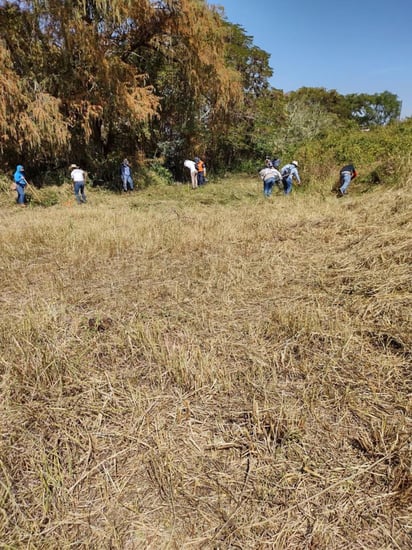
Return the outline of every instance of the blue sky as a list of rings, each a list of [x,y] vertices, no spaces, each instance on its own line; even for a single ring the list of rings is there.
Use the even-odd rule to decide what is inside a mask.
[[[246,34],[253,37],[253,43],[270,54],[270,65],[274,72],[271,82],[272,86],[288,91],[295,90],[303,86],[336,89],[340,94],[357,93],[378,93],[387,90],[397,95],[402,102],[402,118],[412,116],[412,0],[209,0],[208,4],[215,4],[223,7],[228,20],[243,27]]]

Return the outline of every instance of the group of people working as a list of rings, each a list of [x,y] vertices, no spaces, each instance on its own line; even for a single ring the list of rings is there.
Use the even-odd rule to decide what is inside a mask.
[[[271,196],[275,184],[287,195],[291,193],[294,179],[298,185],[301,185],[301,180],[298,171],[298,162],[294,160],[280,168],[280,159],[271,160],[268,156],[265,161],[265,167],[259,171],[259,175],[263,182],[263,192],[266,198]],[[339,175],[339,183],[337,189],[337,197],[343,197],[347,192],[350,183],[358,174],[353,164],[348,164],[341,168]]]
[[[274,159],[266,158],[265,163],[265,167],[259,171],[259,175],[263,182],[263,190],[265,197],[271,196],[274,186],[276,185],[286,194],[290,194],[292,190],[293,180],[295,180],[299,186],[301,183],[300,177],[298,171],[298,162],[295,160],[279,169],[280,165],[280,159]]]
[[[195,157],[194,160],[184,160],[184,167],[188,168],[190,172],[191,181],[191,185],[192,189],[196,189],[199,186],[203,186],[206,182],[206,166],[203,160],[198,157]]]
[[[298,162],[294,160],[280,168],[280,159],[265,158],[265,167],[259,171],[259,175],[263,182],[263,192],[265,197],[270,197],[276,184],[286,196],[291,193],[294,179],[301,186],[301,181],[298,170]],[[206,183],[206,165],[198,156],[192,160],[184,160],[184,166],[190,170],[192,190]],[[71,178],[73,182],[76,201],[80,204],[87,202],[85,191],[86,173],[75,164],[71,164],[69,168]],[[347,164],[341,168],[339,175],[339,184],[337,190],[337,196],[342,197],[346,194],[351,181],[358,175],[353,164]],[[26,201],[25,190],[28,183],[25,177],[25,173],[23,165],[18,165],[14,174],[14,187],[17,193],[17,203],[24,207]],[[134,185],[131,166],[128,160],[124,159],[121,165],[120,172],[123,192],[133,191]]]

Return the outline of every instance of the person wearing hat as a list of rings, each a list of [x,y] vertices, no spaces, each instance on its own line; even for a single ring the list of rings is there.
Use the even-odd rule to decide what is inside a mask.
[[[70,172],[70,176],[73,181],[75,198],[78,204],[81,204],[86,202],[85,188],[86,174],[84,171],[79,168],[76,164],[72,164],[69,168]]]
[[[298,167],[298,163],[295,159],[291,163],[287,164],[281,168],[281,172],[283,185],[284,189],[284,194],[290,194],[292,190],[293,179],[295,179],[298,185],[301,185],[300,177],[297,169]]]
[[[18,165],[15,172],[13,176],[15,187],[17,194],[17,203],[21,206],[25,207],[25,188],[28,182],[27,181],[24,174],[24,168],[22,165]]]
[[[133,191],[134,187],[134,183],[132,177],[132,173],[130,164],[127,158],[125,158],[122,163],[121,166],[121,173],[122,187],[124,192],[127,192],[128,190]]]

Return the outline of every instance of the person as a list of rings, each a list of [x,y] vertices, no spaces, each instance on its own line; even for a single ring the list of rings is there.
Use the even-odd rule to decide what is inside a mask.
[[[263,182],[263,190],[265,197],[271,196],[275,182],[280,185],[282,178],[281,173],[275,168],[273,167],[266,167],[259,171],[259,175]]]
[[[133,191],[134,187],[134,184],[132,176],[132,172],[130,164],[127,158],[125,158],[122,163],[121,166],[121,173],[122,187],[124,192],[127,192],[128,190]]]
[[[86,202],[85,187],[86,173],[75,164],[71,164],[69,168],[70,172],[70,176],[73,181],[74,187],[74,192],[77,203],[81,204]]]
[[[198,183],[197,178],[198,172],[196,168],[196,164],[194,161],[190,160],[185,160],[184,163],[184,167],[188,168],[190,172],[191,180],[191,185],[192,189],[196,189],[198,187]]]
[[[25,177],[24,171],[24,167],[22,165],[18,165],[15,172],[13,177],[15,185],[15,189],[17,193],[17,197],[16,200],[19,205],[24,207],[26,206],[25,201],[26,201],[25,188],[28,183]]]
[[[298,185],[301,185],[300,177],[297,169],[298,167],[298,163],[295,159],[292,162],[282,167],[281,171],[284,190],[284,194],[290,194],[292,190],[293,179],[295,179]]]
[[[340,171],[339,178],[339,188],[337,194],[338,198],[343,196],[347,194],[347,190],[352,180],[358,175],[356,170],[353,164],[349,164],[342,167]]]
[[[273,166],[272,160],[268,157],[266,157],[265,160],[265,168],[272,168]]]
[[[205,179],[206,177],[206,167],[204,162],[199,157],[195,157],[195,159],[194,160],[197,172],[197,181],[199,186],[204,185],[206,181]]]
[[[276,158],[271,161],[272,162],[272,166],[277,169],[279,168],[281,161],[281,159],[277,158]]]

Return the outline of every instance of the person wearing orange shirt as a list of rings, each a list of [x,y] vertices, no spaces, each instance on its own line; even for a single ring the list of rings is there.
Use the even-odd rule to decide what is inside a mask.
[[[200,186],[205,184],[206,172],[206,168],[205,164],[199,157],[195,157],[195,159],[194,160],[197,172],[198,185]]]

